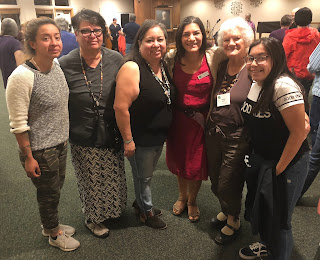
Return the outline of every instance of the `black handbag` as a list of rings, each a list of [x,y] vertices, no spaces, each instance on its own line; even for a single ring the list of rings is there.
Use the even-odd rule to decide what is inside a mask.
[[[105,147],[109,148],[113,148],[116,152],[119,152],[122,148],[123,150],[123,141],[122,136],[116,122],[115,116],[113,110],[109,112],[108,112],[106,108],[104,115],[105,131],[106,142],[105,140]]]
[[[96,115],[96,120],[93,138],[95,146],[95,147],[102,148],[111,148],[115,150],[115,152],[119,152],[122,148],[123,146],[123,142],[121,134],[116,123],[115,117],[114,116],[114,112],[109,112],[105,111],[105,113],[101,114],[98,110],[96,106],[93,107],[95,107]]]

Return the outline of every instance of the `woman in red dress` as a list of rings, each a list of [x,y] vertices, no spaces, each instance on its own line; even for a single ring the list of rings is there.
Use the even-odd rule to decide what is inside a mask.
[[[168,168],[172,173],[177,175],[179,191],[179,195],[178,199],[173,206],[173,215],[180,215],[184,210],[187,204],[188,208],[188,217],[191,222],[195,222],[199,220],[200,216],[200,212],[196,202],[197,195],[201,186],[202,180],[207,180],[208,175],[206,154],[204,142],[204,124],[209,108],[210,96],[216,76],[217,66],[224,57],[223,53],[213,59],[216,48],[206,49],[206,35],[204,26],[200,19],[192,16],[187,16],[182,22],[177,30],[176,39],[177,49],[169,52],[166,58],[171,75],[178,91],[178,95],[173,113],[173,121],[167,139],[166,159]]]

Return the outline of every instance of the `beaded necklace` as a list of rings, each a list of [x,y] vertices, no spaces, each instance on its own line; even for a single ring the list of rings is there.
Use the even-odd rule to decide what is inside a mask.
[[[230,76],[230,78],[233,78],[231,82],[228,85],[228,81],[230,80],[227,80],[228,70],[229,64],[228,62],[227,66],[222,83],[221,84],[220,91],[219,89],[219,94],[224,94],[229,92],[234,85],[238,80],[239,75],[242,70],[245,66],[245,64],[241,67],[240,71],[235,76]]]
[[[91,96],[95,103],[95,106],[98,107],[99,107],[100,103],[100,101],[102,94],[103,77],[102,64],[102,53],[100,53],[100,75],[101,80],[100,85],[100,90],[99,95],[97,98],[91,90],[91,86],[92,82],[87,80],[87,78],[84,67],[82,59],[81,53],[78,54],[80,54],[80,58],[82,70],[86,84]]]
[[[167,104],[170,105],[171,103],[170,93],[171,94],[170,88],[170,84],[165,72],[162,62],[160,66],[162,76],[164,80],[165,81],[160,80],[158,76],[156,75],[151,66],[149,63],[147,63],[149,67],[154,78],[155,78],[162,88],[166,97],[167,97]]]

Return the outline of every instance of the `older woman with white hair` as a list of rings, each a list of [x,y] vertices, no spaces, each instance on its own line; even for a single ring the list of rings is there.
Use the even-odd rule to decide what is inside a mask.
[[[59,58],[63,56],[64,55],[66,55],[71,51],[77,48],[79,48],[79,45],[76,38],[75,34],[71,32],[69,32],[69,22],[63,17],[59,17],[55,19],[56,24],[60,27],[61,31],[60,30],[62,45],[63,43],[63,48],[60,54]]]
[[[216,217],[211,220],[212,224],[216,227],[221,228],[220,232],[215,238],[215,242],[220,245],[233,241],[239,235],[240,225],[239,217],[241,206],[242,191],[244,182],[244,169],[245,171],[244,157],[248,150],[248,144],[244,127],[244,121],[241,114],[241,105],[245,100],[249,91],[251,84],[245,64],[245,58],[247,54],[248,48],[253,40],[253,32],[251,28],[244,19],[238,17],[227,20],[221,25],[218,37],[218,45],[222,47],[228,59],[222,62],[218,70],[216,84],[212,93],[211,100],[206,129],[206,146],[207,150],[209,175],[212,183],[211,189],[219,200],[221,207],[221,211]]]
[[[18,65],[21,65],[24,61],[24,54],[22,50],[22,46],[20,42],[15,38],[18,34],[18,27],[16,23],[13,19],[9,18],[5,18],[1,23],[0,47],[0,67],[2,74],[4,84],[4,88],[6,88],[8,78]]]

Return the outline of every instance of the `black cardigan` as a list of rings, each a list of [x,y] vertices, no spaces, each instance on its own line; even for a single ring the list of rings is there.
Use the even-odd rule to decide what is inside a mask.
[[[88,91],[82,70],[80,60],[79,49],[75,49],[67,55],[63,56],[59,59],[59,62],[67,80],[70,92],[69,99],[70,132],[70,142],[77,145],[93,147],[95,146],[96,113],[93,104],[93,100]],[[102,60],[103,62],[103,80],[102,95],[100,101],[100,107],[99,112],[102,114],[108,113],[112,118],[108,119],[114,121],[113,107],[115,87],[115,79],[123,60],[122,56],[117,52],[102,47],[101,49],[103,56]],[[84,61],[84,67],[89,81],[92,81],[91,90],[97,96],[99,96],[100,88],[100,64],[95,68],[90,68]]]
[[[248,191],[245,204],[246,208],[245,215],[245,219],[251,222],[253,235],[259,233],[262,240],[273,255],[277,255],[281,248],[277,247],[280,234],[280,229],[288,229],[287,222],[288,213],[286,176],[283,174],[276,176],[275,170],[276,162],[264,160],[262,157],[256,154],[252,154],[247,163],[251,166],[246,168],[246,179]]]

